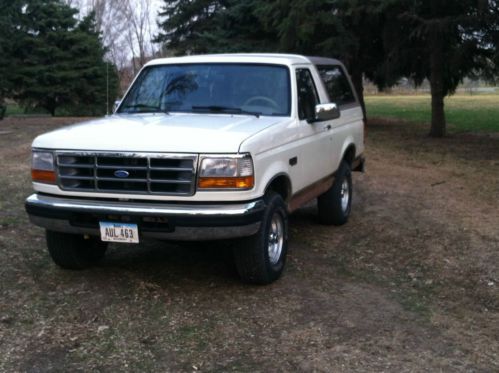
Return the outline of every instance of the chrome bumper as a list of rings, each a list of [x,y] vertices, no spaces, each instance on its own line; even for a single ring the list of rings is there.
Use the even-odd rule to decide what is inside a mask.
[[[166,203],[130,202],[82,199],[52,196],[40,194],[34,194],[27,198],[25,205],[32,223],[50,230],[79,234],[100,235],[98,221],[116,221],[137,223],[142,236],[162,239],[177,240],[214,240],[249,236],[255,234],[259,230],[261,217],[265,208],[265,203],[261,199],[247,202],[220,204],[194,203]],[[162,227],[148,228],[146,221],[159,218],[165,223]]]

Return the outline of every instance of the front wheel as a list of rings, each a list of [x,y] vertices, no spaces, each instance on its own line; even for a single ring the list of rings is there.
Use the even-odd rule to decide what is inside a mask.
[[[57,265],[65,269],[85,269],[103,258],[107,249],[107,243],[103,242],[98,239],[93,237],[86,239],[81,235],[64,233],[47,230],[46,235],[47,248],[52,259]]]
[[[279,278],[283,271],[285,263],[288,245],[288,218],[286,206],[281,196],[272,192],[266,195],[265,199],[267,206],[262,219],[260,229],[254,236],[241,240],[241,244],[234,248],[234,254],[237,270],[242,280],[246,282],[263,285],[271,283]]]
[[[334,182],[331,188],[318,197],[318,206],[319,220],[322,224],[331,225],[342,225],[346,223],[350,214],[352,199],[352,178],[349,164],[343,160],[335,176]]]

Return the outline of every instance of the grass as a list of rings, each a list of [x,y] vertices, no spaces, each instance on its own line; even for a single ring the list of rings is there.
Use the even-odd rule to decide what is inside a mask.
[[[14,116],[50,116],[50,113],[46,110],[42,108],[27,108],[20,105],[12,101],[7,103],[5,117]],[[102,110],[98,110],[80,105],[79,106],[67,107],[58,107],[55,116],[58,117],[63,117],[82,116],[80,117],[96,116]],[[102,111],[102,116],[104,113]]]
[[[48,115],[48,112],[46,110],[39,108],[34,108],[26,109],[16,103],[8,103],[6,106],[6,112],[5,117],[12,116],[37,115]]]
[[[493,94],[489,95],[477,95],[473,96],[461,95],[449,96],[445,101],[445,108],[449,131],[454,133],[459,132],[499,132],[499,95]],[[395,95],[388,96],[366,96],[366,103],[367,112],[369,117],[402,119],[410,122],[429,123],[431,119],[431,113],[430,96],[426,95],[403,96]]]
[[[19,115],[24,114],[24,111],[19,105],[15,104],[7,104],[6,109],[6,116],[15,115]]]

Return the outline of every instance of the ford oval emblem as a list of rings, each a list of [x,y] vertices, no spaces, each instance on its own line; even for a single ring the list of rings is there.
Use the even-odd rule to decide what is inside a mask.
[[[130,175],[128,171],[124,170],[117,170],[114,172],[114,176],[118,178],[126,178]]]

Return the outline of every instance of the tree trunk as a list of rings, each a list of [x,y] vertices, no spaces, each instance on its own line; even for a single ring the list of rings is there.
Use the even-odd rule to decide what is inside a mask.
[[[444,95],[442,90],[435,86],[435,85],[432,81],[431,88],[431,122],[430,137],[444,137],[446,134],[446,123],[444,107]]]
[[[57,100],[55,97],[51,96],[49,97],[47,97],[40,105],[40,107],[48,111],[51,115],[53,117],[55,116],[55,112],[58,105],[57,104]]]
[[[44,106],[44,107],[51,115],[53,117],[55,116],[56,106],[56,105],[52,103],[49,103]]]
[[[6,104],[3,103],[5,103],[4,98],[0,96],[0,120],[3,120],[4,117],[6,112]]]
[[[358,98],[363,112],[364,118],[367,119],[367,115],[365,106],[363,82],[363,76],[362,71],[353,68],[351,76],[352,82],[357,93]]]
[[[430,46],[431,50],[430,55],[430,78],[431,100],[431,122],[430,137],[444,137],[446,134],[446,121],[444,107],[445,90],[444,85],[444,66],[445,62],[441,44],[442,39],[438,32],[432,32],[431,37]]]

